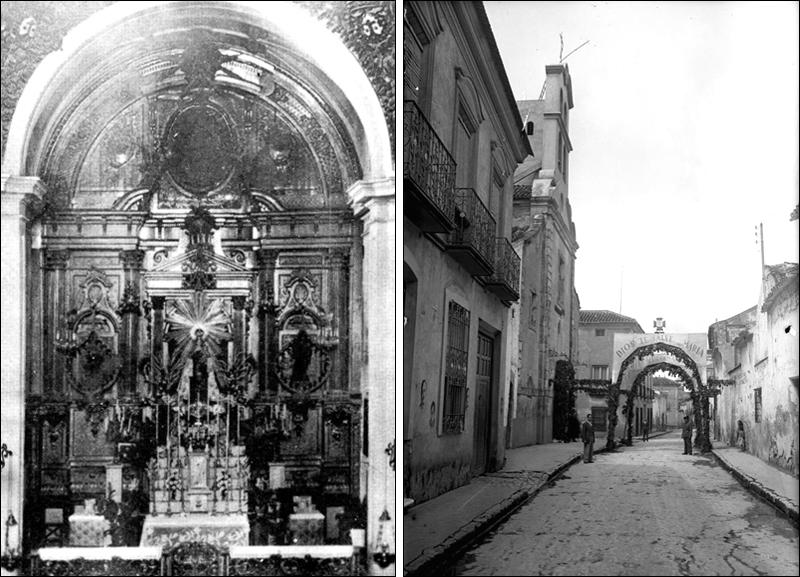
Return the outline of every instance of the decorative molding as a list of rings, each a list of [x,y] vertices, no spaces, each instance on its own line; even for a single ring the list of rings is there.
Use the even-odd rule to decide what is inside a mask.
[[[143,266],[145,254],[144,251],[137,249],[127,250],[120,251],[119,256],[120,260],[123,264],[124,269],[140,270]]]
[[[69,261],[69,250],[64,250],[46,249],[44,252],[44,268],[51,270],[65,270]]]

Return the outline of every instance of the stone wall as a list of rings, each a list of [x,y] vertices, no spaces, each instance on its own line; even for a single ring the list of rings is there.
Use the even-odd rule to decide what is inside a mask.
[[[714,368],[717,378],[727,378],[735,383],[723,387],[716,401],[716,411],[714,427],[718,439],[730,445],[736,445],[738,422],[743,423],[746,451],[796,475],[798,474],[798,388],[797,384],[798,368],[798,304],[797,281],[795,277],[794,285],[786,288],[774,299],[769,307],[758,306],[732,318],[712,325],[709,330],[714,339]],[[761,392],[761,406],[758,420],[756,420],[756,396],[759,388]]]

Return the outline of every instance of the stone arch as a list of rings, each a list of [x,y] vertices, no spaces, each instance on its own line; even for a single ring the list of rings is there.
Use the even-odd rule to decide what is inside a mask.
[[[116,3],[96,13],[67,33],[61,47],[39,63],[16,104],[2,158],[2,190],[4,210],[4,247],[19,260],[5,259],[2,272],[13,271],[17,281],[5,292],[4,309],[15,309],[3,318],[3,334],[16,343],[7,375],[3,378],[4,404],[16,416],[9,434],[16,455],[24,455],[26,345],[30,330],[26,317],[28,306],[25,281],[37,266],[26,251],[35,233],[5,234],[6,217],[16,224],[9,231],[37,227],[41,206],[36,200],[48,191],[42,182],[46,157],[59,144],[58,136],[72,131],[66,123],[83,115],[74,111],[95,88],[101,75],[123,73],[137,42],[151,42],[163,38],[172,18],[185,17],[190,29],[202,29],[261,51],[280,42],[283,67],[295,71],[291,85],[316,98],[304,103],[324,112],[331,121],[324,129],[341,136],[353,148],[340,158],[354,161],[350,179],[343,184],[342,196],[351,205],[333,213],[331,219],[352,210],[347,221],[358,220],[352,244],[361,243],[354,255],[353,291],[363,308],[363,316],[352,315],[353,335],[364,358],[354,381],[370,402],[368,435],[373,463],[365,480],[368,512],[367,549],[377,551],[379,519],[383,510],[394,511],[394,493],[386,494],[384,480],[394,477],[383,451],[394,440],[394,402],[383,394],[394,373],[393,305],[394,243],[394,163],[390,135],[379,97],[361,65],[342,39],[294,2],[214,1]],[[124,249],[137,248],[146,237],[136,232],[142,217],[114,212],[146,210],[147,190],[130,186],[129,195],[103,207],[113,229],[116,221],[127,224]],[[238,58],[246,80],[226,78],[225,87],[234,93],[259,96],[273,89],[256,71],[278,72],[248,58]],[[17,468],[11,483],[3,482],[4,509],[8,494],[24,495],[22,469]],[[278,213],[284,209],[262,189],[261,204]],[[24,522],[21,499],[12,500],[15,517]],[[347,273],[347,257],[333,256],[344,273],[336,272],[340,279]],[[182,216],[170,213],[164,223],[175,228]],[[126,265],[122,274],[125,279],[140,276]],[[103,48],[121,49],[118,62]],[[114,112],[118,112],[131,102],[126,99]],[[348,227],[340,227],[340,237],[348,233]],[[86,150],[79,150],[74,156],[85,157]],[[148,21],[156,23],[150,30],[143,24]],[[221,50],[222,59],[233,55]],[[249,36],[251,30],[265,34]],[[74,220],[81,222],[80,210]]]

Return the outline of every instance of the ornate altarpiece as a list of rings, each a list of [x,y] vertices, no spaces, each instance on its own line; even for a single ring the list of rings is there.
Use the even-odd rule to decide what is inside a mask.
[[[144,53],[124,53],[116,71],[98,71],[97,85],[56,125],[40,168],[49,189],[43,211],[42,247],[35,252],[43,267],[30,280],[33,305],[31,375],[27,406],[26,544],[65,544],[65,520],[87,499],[121,501],[111,520],[115,544],[138,545],[144,519],[184,515],[235,515],[249,524],[249,535],[235,539],[240,544],[347,542],[346,529],[359,517],[360,399],[358,372],[350,363],[359,346],[351,331],[358,263],[359,226],[345,202],[345,188],[360,177],[359,161],[340,115],[314,88],[290,73],[297,57],[282,51],[279,37],[264,38],[261,29],[240,30],[235,34],[191,26],[188,14],[186,29],[154,40]],[[325,534],[291,530],[294,501],[305,496],[325,518]],[[121,479],[109,478],[113,466],[121,470]]]

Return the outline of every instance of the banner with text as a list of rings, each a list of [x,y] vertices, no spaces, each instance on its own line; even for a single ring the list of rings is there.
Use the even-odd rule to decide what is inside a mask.
[[[647,334],[615,333],[613,343],[612,381],[616,382],[622,362],[640,348],[657,343],[664,343],[682,349],[697,365],[702,381],[706,382],[707,348],[707,335],[703,333],[665,333],[661,334],[651,333]],[[631,366],[633,370],[642,369],[648,365],[667,361],[669,353],[662,350],[656,352],[651,356],[638,361]]]

